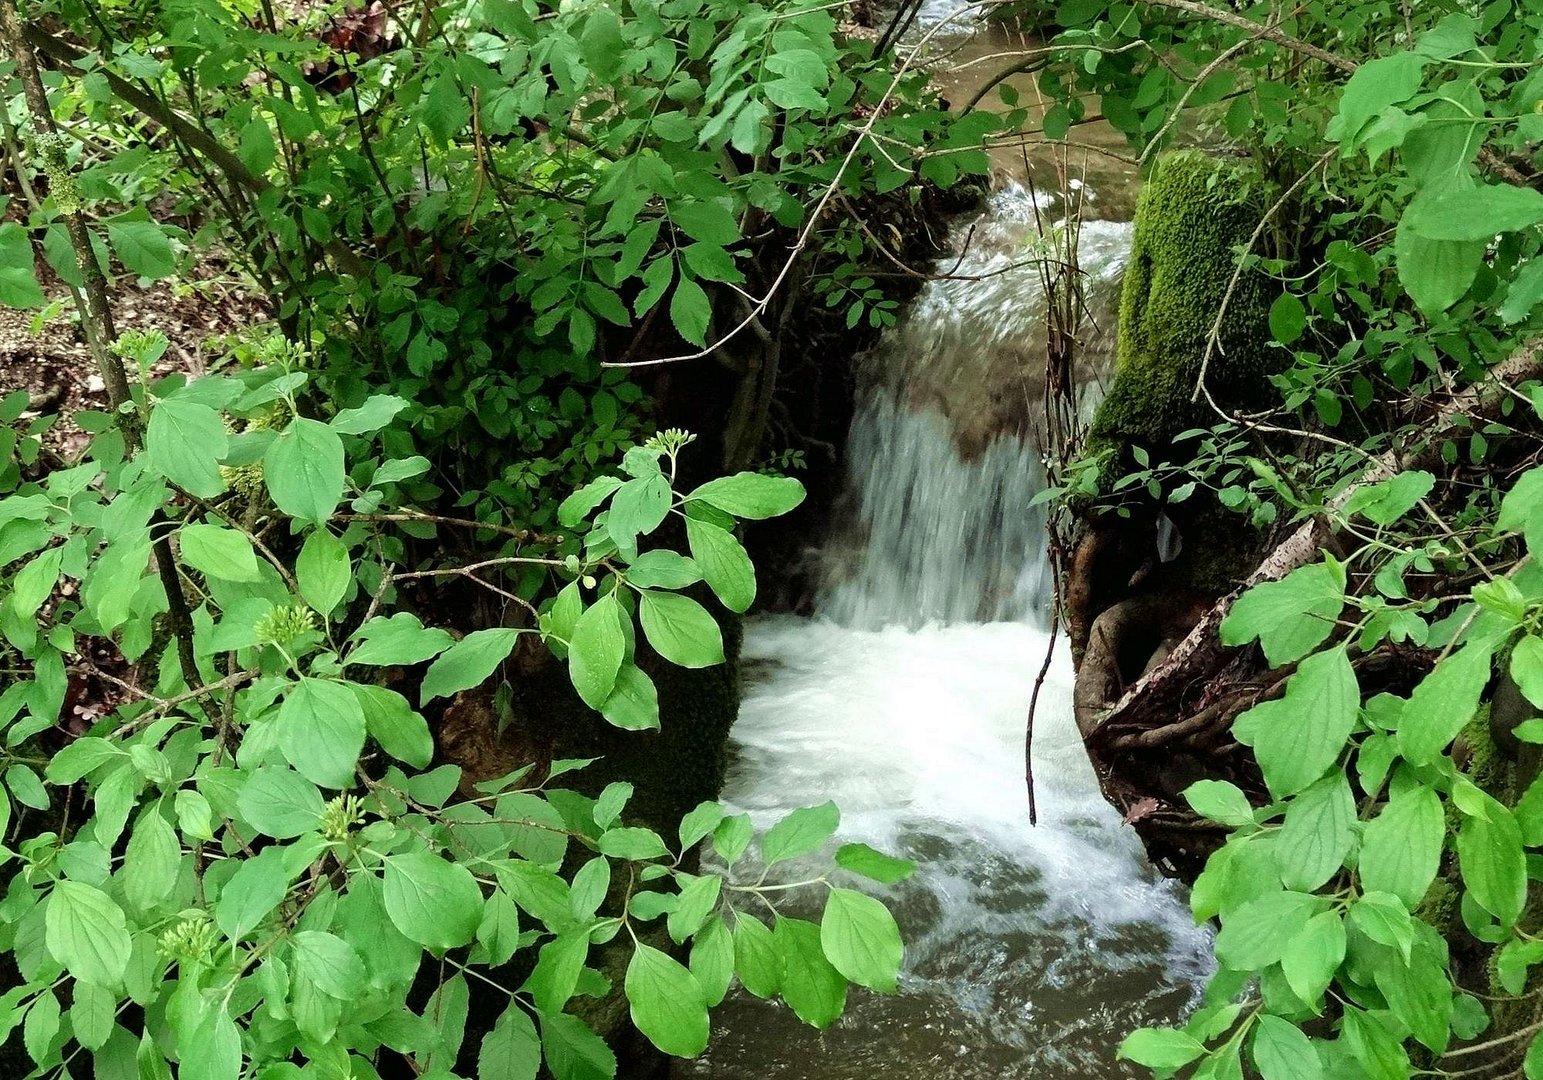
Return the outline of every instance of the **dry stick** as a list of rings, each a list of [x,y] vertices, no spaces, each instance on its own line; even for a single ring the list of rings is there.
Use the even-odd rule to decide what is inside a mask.
[[[105,278],[97,260],[84,214],[77,204],[73,209],[61,208],[85,291],[70,287],[91,354],[104,383],[113,413],[120,419],[126,447],[132,454],[140,444],[139,417],[132,412],[133,404],[126,372],[119,358],[111,353],[111,344],[117,337]],[[14,0],[0,0],[0,35],[5,38],[22,82],[34,126],[38,133],[57,140],[59,134],[33,52],[26,42]],[[164,590],[183,679],[190,688],[201,682],[194,652],[192,622],[168,539],[164,534],[153,546],[154,560]],[[153,525],[165,518],[158,510]]]
[[[834,176],[814,206],[804,227],[799,233],[785,262],[763,296],[756,298],[747,316],[721,337],[695,352],[635,361],[605,361],[601,367],[636,368],[688,361],[710,356],[725,344],[745,331],[767,310],[771,302],[791,273],[796,262],[807,246],[827,207],[837,193],[841,183],[861,147],[871,138],[873,130],[888,104],[928,41],[955,20],[982,8],[998,6],[1006,0],[974,0],[963,5],[931,27],[899,67],[887,88],[866,122],[858,131]]]

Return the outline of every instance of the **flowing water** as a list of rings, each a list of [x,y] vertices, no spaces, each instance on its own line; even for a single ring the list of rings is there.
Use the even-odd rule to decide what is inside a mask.
[[[824,1034],[802,1026],[785,1007],[736,991],[718,1011],[709,1055],[679,1067],[678,1078],[810,1080],[1080,1078],[1135,1075],[1113,1060],[1118,1041],[1134,1026],[1177,1019],[1191,1006],[1208,966],[1208,935],[1193,927],[1179,893],[1147,867],[1137,840],[1102,799],[1071,718],[1070,660],[1057,651],[1042,696],[1034,743],[1039,825],[1029,827],[1023,769],[1024,729],[1030,694],[1049,643],[1043,521],[1028,505],[1044,479],[1031,427],[1045,311],[1036,269],[1014,266],[1037,234],[1032,198],[1019,188],[999,192],[976,227],[957,226],[958,243],[971,239],[957,273],[977,280],[930,283],[867,365],[869,390],[850,437],[847,521],[825,544],[826,585],[816,618],[768,617],[748,624],[745,647],[747,693],[733,735],[735,760],[725,798],[765,825],[791,809],[833,798],[843,811],[840,839],[866,841],[921,863],[912,880],[881,892],[896,913],[908,946],[899,995],[884,997],[853,989],[845,1016]],[[1129,245],[1129,225],[1087,225],[1079,249],[1105,321]],[[821,901],[816,893],[777,895],[788,913],[811,914]]]

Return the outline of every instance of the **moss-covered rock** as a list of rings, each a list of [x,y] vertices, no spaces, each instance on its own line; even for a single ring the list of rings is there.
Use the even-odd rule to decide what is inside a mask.
[[[1204,401],[1192,402],[1209,333],[1235,271],[1238,249],[1248,242],[1263,213],[1263,180],[1256,167],[1246,160],[1218,158],[1188,149],[1159,157],[1138,201],[1132,250],[1121,297],[1115,378],[1091,425],[1092,447],[1127,448],[1133,444],[1158,451],[1184,429],[1216,419]],[[1269,295],[1264,276],[1250,271],[1241,277],[1231,297],[1206,378],[1212,394],[1223,407],[1248,404],[1261,398],[1273,360],[1268,344]]]

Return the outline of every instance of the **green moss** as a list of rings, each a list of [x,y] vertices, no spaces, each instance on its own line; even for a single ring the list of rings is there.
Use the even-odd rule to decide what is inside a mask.
[[[1490,703],[1481,705],[1473,720],[1464,728],[1460,736],[1469,753],[1468,761],[1462,765],[1462,771],[1473,783],[1507,807],[1514,806],[1519,793],[1515,789],[1515,762],[1496,745],[1490,727]]]
[[[1160,156],[1138,200],[1132,251],[1123,286],[1115,376],[1092,424],[1090,450],[1113,445],[1122,451],[1133,444],[1159,449],[1184,429],[1216,419],[1204,402],[1192,403],[1208,336],[1235,270],[1238,249],[1248,242],[1262,215],[1262,180],[1256,168],[1246,161],[1218,159],[1198,151],[1180,151]],[[1220,405],[1235,406],[1257,401],[1268,386],[1265,378],[1276,358],[1268,347],[1269,292],[1262,274],[1246,273],[1233,291],[1207,375],[1207,385]]]

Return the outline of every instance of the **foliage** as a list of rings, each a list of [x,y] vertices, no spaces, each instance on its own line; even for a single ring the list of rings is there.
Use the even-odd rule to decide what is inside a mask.
[[[511,516],[538,531],[556,530],[551,508],[649,430],[649,403],[624,371],[600,365],[693,350],[749,321],[743,295],[795,294],[801,280],[852,324],[892,322],[894,307],[865,272],[878,253],[853,207],[877,196],[919,197],[916,175],[941,183],[987,169],[977,142],[991,117],[956,119],[935,107],[921,75],[895,76],[893,57],[842,35],[828,6],[807,1],[691,0],[571,4],[467,0],[393,14],[312,7],[292,17],[244,4],[172,4],[143,10],[82,0],[31,5],[36,26],[57,18],[72,36],[29,38],[67,76],[53,89],[53,110],[106,146],[60,144],[61,170],[95,225],[96,242],[132,276],[162,278],[212,246],[235,254],[272,297],[288,336],[304,345],[319,390],[344,405],[383,389],[413,402],[411,447],[437,467],[427,478],[481,518]],[[38,304],[24,230],[10,224],[0,237],[0,303]],[[52,268],[67,281],[77,276],[59,215],[64,188],[55,184],[28,219]]]
[[[559,1079],[612,1075],[612,1052],[567,1005],[612,991],[593,956],[620,933],[632,942],[622,985],[636,1026],[664,1052],[691,1057],[706,1047],[709,1014],[735,977],[822,1028],[840,1014],[849,982],[892,993],[902,954],[895,922],[879,902],[832,883],[821,925],[776,915],[764,874],[741,880],[753,837],[749,819],[704,802],[668,837],[625,822],[631,784],[612,783],[594,799],[557,785],[581,760],[528,766],[467,791],[455,765],[436,766],[427,705],[488,680],[527,634],[565,658],[576,690],[618,727],[658,726],[654,686],[633,661],[639,638],[686,667],[722,662],[717,622],[686,590],[702,580],[734,611],[749,606],[755,576],[734,533],[737,521],[781,515],[803,498],[798,481],[744,472],[678,494],[671,485],[687,436],[670,431],[627,453],[623,477],[605,477],[567,499],[561,516],[584,533],[581,548],[564,556],[502,556],[479,568],[485,575],[519,562],[564,582],[533,627],[488,627],[456,638],[402,606],[401,587],[422,573],[401,565],[392,518],[436,521],[404,500],[401,480],[419,466],[382,454],[380,433],[406,403],[380,394],[326,418],[304,414],[305,373],[270,367],[141,385],[147,445],[132,452],[121,428],[101,417],[82,461],[31,480],[20,471],[36,436],[17,438],[0,504],[0,545],[7,567],[0,624],[13,663],[31,671],[0,694],[7,757],[0,814],[30,816],[10,862],[1,933],[22,977],[0,1000],[0,1033],[20,1028],[39,1075],[63,1075],[86,1055],[100,1075],[166,1076],[171,1061],[185,1078],[282,1080],[305,1062],[338,1075],[369,1076],[395,1057],[423,1076],[450,1077],[460,1061],[487,1080],[535,1076],[542,1061]],[[150,675],[142,687],[114,678],[128,699],[56,752],[47,753],[79,654],[101,656],[105,646]],[[764,867],[821,850],[840,821],[831,804],[791,813],[758,843]],[[191,597],[193,686],[160,617],[173,601],[149,565],[153,535],[173,540],[177,578]],[[496,1025],[464,1048],[470,981],[508,1000]],[[850,844],[835,855],[846,871],[889,883],[911,865]],[[691,556],[653,545],[667,517],[686,520]],[[690,854],[709,836],[726,869],[697,874]],[[405,670],[422,670],[411,699]],[[5,403],[13,422],[25,400]]]
[[[1323,516],[1342,550],[1237,597],[1220,629],[1223,645],[1257,645],[1279,680],[1232,722],[1232,737],[1252,750],[1260,783],[1204,780],[1185,792],[1194,811],[1230,832],[1193,887],[1196,919],[1219,919],[1218,964],[1203,1006],[1182,1029],[1141,1029],[1125,1042],[1121,1054],[1163,1076],[1295,1078],[1464,1074],[1494,1067],[1543,1076],[1529,971],[1540,958],[1532,896],[1539,878],[1539,784],[1504,791],[1479,765],[1496,671],[1519,687],[1525,704],[1515,739],[1536,743],[1540,603],[1536,383],[1500,388],[1509,399],[1492,422],[1459,414],[1434,423],[1429,398],[1482,379],[1491,365],[1538,337],[1543,203],[1535,182],[1543,91],[1537,65],[1543,10],[1505,0],[1475,5],[1306,2],[1283,18],[1265,5],[1212,6],[1176,0],[1140,5],[1075,0],[1060,6],[1058,47],[1086,47],[1086,64],[1053,66],[1041,79],[1075,118],[1080,94],[1097,93],[1105,116],[1147,153],[1174,134],[1176,110],[1202,105],[1206,126],[1272,164],[1283,197],[1257,230],[1287,234],[1278,258],[1254,241],[1236,253],[1237,277],[1261,271],[1274,277],[1268,327],[1282,358],[1281,405],[1272,414],[1231,415],[1140,457],[1105,499],[1119,509],[1141,499],[1182,502],[1202,487],[1258,523]],[[1367,661],[1377,655],[1407,657],[1424,676],[1393,692]],[[1062,494],[1095,494],[1099,462],[1090,459],[1068,474]],[[1490,961],[1494,981],[1473,984],[1473,947]],[[1387,460],[1428,462],[1368,479],[1368,467]],[[1437,894],[1454,886],[1458,900],[1448,922]]]
[[[64,1076],[89,1059],[99,1075],[218,1080],[324,1075],[605,1078],[618,1070],[582,999],[624,996],[635,1027],[666,1054],[697,1055],[732,980],[823,1028],[841,1014],[850,984],[893,993],[903,950],[884,905],[848,887],[857,876],[891,885],[913,867],[860,845],[840,846],[830,873],[772,885],[767,872],[823,851],[840,820],[831,804],[794,812],[757,840],[748,818],[706,802],[662,835],[627,814],[634,788],[623,780],[586,795],[560,784],[586,761],[540,762],[477,785],[435,759],[434,720],[456,696],[498,679],[523,647],[555,653],[581,701],[626,732],[667,724],[638,649],[691,669],[724,662],[719,615],[749,610],[758,586],[739,526],[788,512],[804,497],[797,480],[747,471],[688,486],[677,469],[690,435],[654,429],[646,393],[618,364],[711,344],[730,362],[775,298],[792,311],[804,287],[853,325],[891,322],[896,304],[866,271],[879,243],[853,207],[986,171],[978,140],[994,119],[949,117],[891,55],[842,35],[825,4],[734,0],[560,4],[473,0],[398,12],[193,2],[148,7],[64,0],[27,6],[6,77],[46,60],[46,117],[35,104],[25,205],[0,227],[0,304],[43,306],[38,260],[86,297],[80,324],[93,339],[110,313],[94,282],[190,275],[202,257],[233,257],[271,303],[279,333],[239,339],[203,378],[159,377],[165,338],[126,333],[97,359],[126,383],[111,413],[76,416],[91,442],[79,460],[59,460],[19,396],[0,405],[0,629],[11,680],[0,695],[10,872],[0,929],[21,981],[0,998],[0,1035],[18,1031],[39,1076]],[[76,723],[61,748],[61,715],[90,687],[111,687],[116,707]],[[819,924],[776,912],[793,887],[828,891]],[[490,990],[501,1003],[497,1021],[478,1027],[471,1013]],[[503,616],[488,624],[467,594],[495,594]],[[725,869],[698,873],[695,850],[707,840]]]

